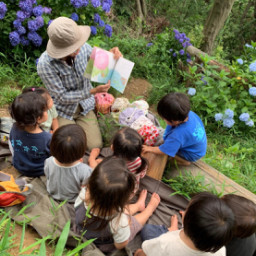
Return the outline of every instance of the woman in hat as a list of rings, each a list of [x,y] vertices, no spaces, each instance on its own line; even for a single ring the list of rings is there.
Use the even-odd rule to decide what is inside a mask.
[[[102,139],[97,119],[93,111],[95,106],[94,94],[100,92],[107,92],[110,87],[110,83],[93,88],[89,80],[83,76],[84,72],[92,51],[92,47],[87,43],[91,31],[89,26],[79,26],[71,19],[64,17],[59,17],[52,21],[47,30],[49,38],[46,50],[40,57],[38,62],[37,69],[38,74],[45,85],[54,101],[59,116],[58,119],[60,126],[76,123],[82,127],[86,133],[87,137],[87,145],[89,149],[102,147]],[[110,50],[114,53],[115,58],[119,58],[122,54],[117,47]]]

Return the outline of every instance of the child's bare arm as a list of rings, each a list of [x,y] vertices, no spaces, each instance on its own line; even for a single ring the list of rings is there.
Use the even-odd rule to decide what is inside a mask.
[[[59,128],[59,126],[57,118],[53,118],[52,122],[52,126],[51,126],[53,133]]]
[[[142,249],[137,249],[134,255],[135,256],[146,256],[146,255]]]
[[[95,148],[93,149],[92,149],[88,160],[89,166],[94,169],[99,163],[100,161],[100,159],[96,159],[100,153],[100,148]]]
[[[114,243],[114,246],[117,247],[115,248],[119,250],[124,248],[128,243],[128,240],[125,241],[121,243]]]
[[[152,152],[152,153],[164,155],[165,153],[162,152],[159,148],[160,147],[155,147],[144,145],[143,144],[142,151],[143,153]]]

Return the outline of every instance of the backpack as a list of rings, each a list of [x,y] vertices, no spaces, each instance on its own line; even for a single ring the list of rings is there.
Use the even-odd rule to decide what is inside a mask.
[[[122,125],[128,126],[130,127],[132,123],[140,117],[140,116],[144,116],[144,114],[143,110],[136,108],[132,108],[130,107],[125,109],[120,113],[119,118],[119,123]]]
[[[157,140],[157,138],[159,135],[159,130],[156,126],[152,125],[151,126],[145,125],[137,132],[143,137],[144,140],[144,144],[150,146],[154,146]]]
[[[25,180],[21,178],[22,179],[14,179],[13,175],[10,175],[0,171],[0,207],[6,207],[11,206],[22,203],[22,202],[26,200],[26,196],[30,193],[31,193],[31,189],[32,185],[31,184],[27,184]]]
[[[110,111],[112,105],[115,99],[114,96],[108,93],[96,93],[95,96],[95,102],[96,112],[99,113],[99,112],[103,114],[108,114]]]

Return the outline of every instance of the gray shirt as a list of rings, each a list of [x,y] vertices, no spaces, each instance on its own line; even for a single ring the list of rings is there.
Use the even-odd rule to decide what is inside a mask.
[[[47,180],[47,191],[54,199],[59,200],[66,200],[69,202],[74,202],[78,195],[80,191],[82,184],[86,183],[86,180],[91,176],[92,170],[88,165],[80,162],[72,166],[67,167],[61,166],[57,164],[54,157],[51,157],[45,160],[44,170]]]

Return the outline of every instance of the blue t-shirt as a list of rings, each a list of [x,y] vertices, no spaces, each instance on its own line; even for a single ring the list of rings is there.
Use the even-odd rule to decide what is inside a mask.
[[[16,124],[14,124],[11,130],[10,135],[10,140],[13,150],[13,164],[15,168],[25,176],[35,177],[39,176],[44,175],[44,162],[50,155],[50,143],[52,135],[50,133],[43,131],[40,133],[35,134],[29,133],[25,131],[18,128]]]
[[[182,157],[191,162],[198,160],[206,154],[207,144],[206,132],[205,131],[204,126],[200,118],[191,110],[188,115],[188,121],[179,125],[175,127],[168,125],[167,126],[163,137],[164,143],[158,147],[162,152],[174,158],[176,154]]]

